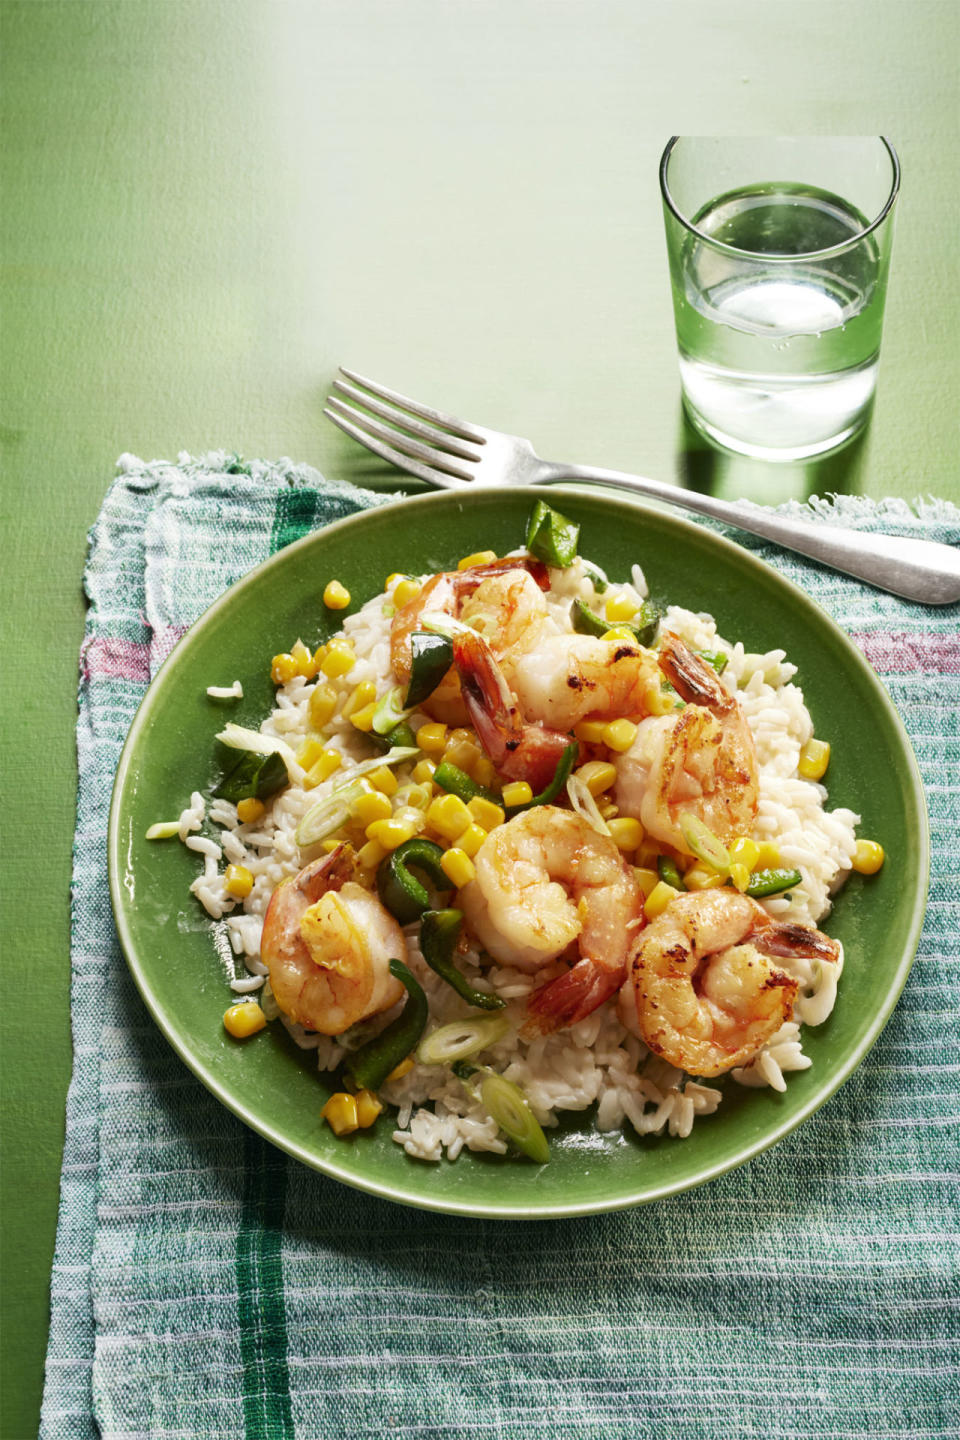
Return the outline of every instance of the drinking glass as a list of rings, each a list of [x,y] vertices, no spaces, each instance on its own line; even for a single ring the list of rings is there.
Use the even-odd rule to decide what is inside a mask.
[[[725,138],[672,136],[662,156],[660,174],[684,405],[693,424],[711,440],[730,450],[764,459],[798,460],[833,450],[851,438],[866,422],[874,394],[900,169],[895,149],[885,137]]]

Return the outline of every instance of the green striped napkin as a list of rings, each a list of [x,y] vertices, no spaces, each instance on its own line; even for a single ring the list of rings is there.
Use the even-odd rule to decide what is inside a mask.
[[[955,1042],[960,968],[960,639],[957,609],[929,613],[757,542],[752,547],[806,589],[849,631],[882,675],[910,731],[927,787],[934,851],[930,905],[917,962],[896,1013],[870,1056],[827,1106],[771,1151],[703,1188],[633,1212],[552,1223],[491,1223],[412,1212],[347,1189],[289,1160],[229,1115],[187,1071],[149,1019],[128,974],[113,930],[106,879],[106,822],[113,774],[128,726],[151,675],[180,633],[233,581],[280,546],[379,499],[283,461],[273,465],[220,454],[166,465],[125,458],[92,533],[86,581],[90,607],[81,665],[78,735],[80,778],[73,886],[72,989],[75,1065],[69,1096],[42,1440],[149,1440],[155,1437],[446,1440],[837,1440],[942,1440],[960,1435],[957,1198],[960,1069]],[[849,500],[819,507],[824,519],[960,542],[960,512],[946,504],[910,507]]]

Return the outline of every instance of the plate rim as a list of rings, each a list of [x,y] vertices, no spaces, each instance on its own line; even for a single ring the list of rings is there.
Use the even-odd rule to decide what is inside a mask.
[[[220,1103],[263,1138],[307,1167],[364,1193],[411,1208],[478,1219],[534,1221],[571,1218],[633,1209],[694,1189],[744,1165],[800,1127],[837,1092],[872,1049],[891,1016],[914,964],[924,923],[930,880],[930,835],[928,805],[917,758],[902,719],[877,672],[839,624],[807,592],[744,546],[662,506],[574,485],[551,484],[549,493],[631,514],[651,514],[734,555],[739,563],[772,578],[830,629],[862,671],[896,731],[909,762],[909,788],[916,803],[921,845],[920,883],[913,900],[905,947],[882,1005],[856,1047],[796,1112],[756,1139],[739,1144],[732,1155],[709,1165],[693,1177],[660,1184],[649,1190],[586,1202],[517,1204],[468,1203],[459,1198],[425,1197],[400,1184],[369,1180],[339,1163],[319,1156],[286,1137],[219,1081],[216,1073],[193,1054],[154,993],[138,954],[124,905],[121,812],[133,756],[160,691],[159,680],[173,668],[194,637],[238,593],[287,560],[294,553],[381,513],[462,502],[462,491],[451,489],[407,496],[354,513],[316,529],[274,553],[240,577],[202,612],[165,657],[141,698],[125,738],[112,785],[107,834],[109,888],[113,918],[125,963],[152,1019],[180,1059]],[[471,494],[503,493],[497,487],[477,486]]]

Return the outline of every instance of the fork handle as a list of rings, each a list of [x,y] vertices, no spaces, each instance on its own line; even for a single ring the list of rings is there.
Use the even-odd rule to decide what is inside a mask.
[[[758,508],[754,509],[623,472],[601,468],[542,462],[542,468],[528,483],[543,485],[571,481],[602,484],[663,501],[734,525],[904,598],[928,605],[946,605],[960,600],[960,549],[934,541],[860,532],[843,527],[797,520]]]

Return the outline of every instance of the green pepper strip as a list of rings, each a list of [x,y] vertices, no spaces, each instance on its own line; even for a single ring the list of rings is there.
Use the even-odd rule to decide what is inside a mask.
[[[793,888],[801,883],[802,877],[798,870],[768,869],[752,873],[745,893],[754,898],[767,897]]]
[[[401,1013],[376,1037],[349,1056],[344,1069],[345,1079],[358,1089],[378,1090],[388,1076],[416,1047],[426,1026],[428,1015],[428,1002],[422,987],[402,962],[393,958],[389,963],[390,973],[405,986],[408,997]]]
[[[573,740],[562,753],[553,778],[545,789],[525,804],[509,808],[508,812],[510,817],[525,810],[549,803],[556,799],[565,786],[579,753],[579,743]]]
[[[568,568],[576,557],[580,526],[552,508],[540,499],[534,507],[528,527],[526,541],[528,552],[549,565],[561,568]]]
[[[440,846],[419,835],[400,845],[381,862],[377,872],[377,888],[381,901],[394,917],[403,925],[411,923],[432,907],[427,889],[410,871],[409,866],[414,866],[425,873],[438,889],[448,891],[454,888],[440,865],[444,851]]]
[[[411,635],[411,669],[409,685],[403,707],[408,710],[415,708],[433,693],[453,663],[453,642],[448,636],[418,630]]]
[[[649,645],[653,639],[660,620],[660,615],[656,608],[645,600],[636,614],[635,622],[609,622],[588,607],[584,601],[578,598],[573,601],[571,608],[571,620],[574,630],[578,633],[601,637],[613,629],[630,631],[636,639],[638,644]]]
[[[422,917],[420,933],[420,946],[425,962],[471,1006],[485,1010],[503,1009],[505,1003],[499,996],[478,990],[472,987],[455,965],[453,958],[460,932],[463,916],[461,911],[450,908],[442,910],[428,910]]]
[[[384,736],[378,735],[374,730],[368,733],[367,738],[386,754],[393,747],[405,747],[417,748],[416,737],[408,722],[404,720],[398,724]]]
[[[660,880],[674,888],[682,891],[685,887],[680,871],[675,861],[668,856],[660,855],[657,859],[657,869]]]
[[[447,792],[452,793],[466,803],[475,798],[479,797],[496,804],[500,803],[500,796],[495,792],[479,784],[458,767],[447,761],[441,761],[432,777],[434,782]]]

